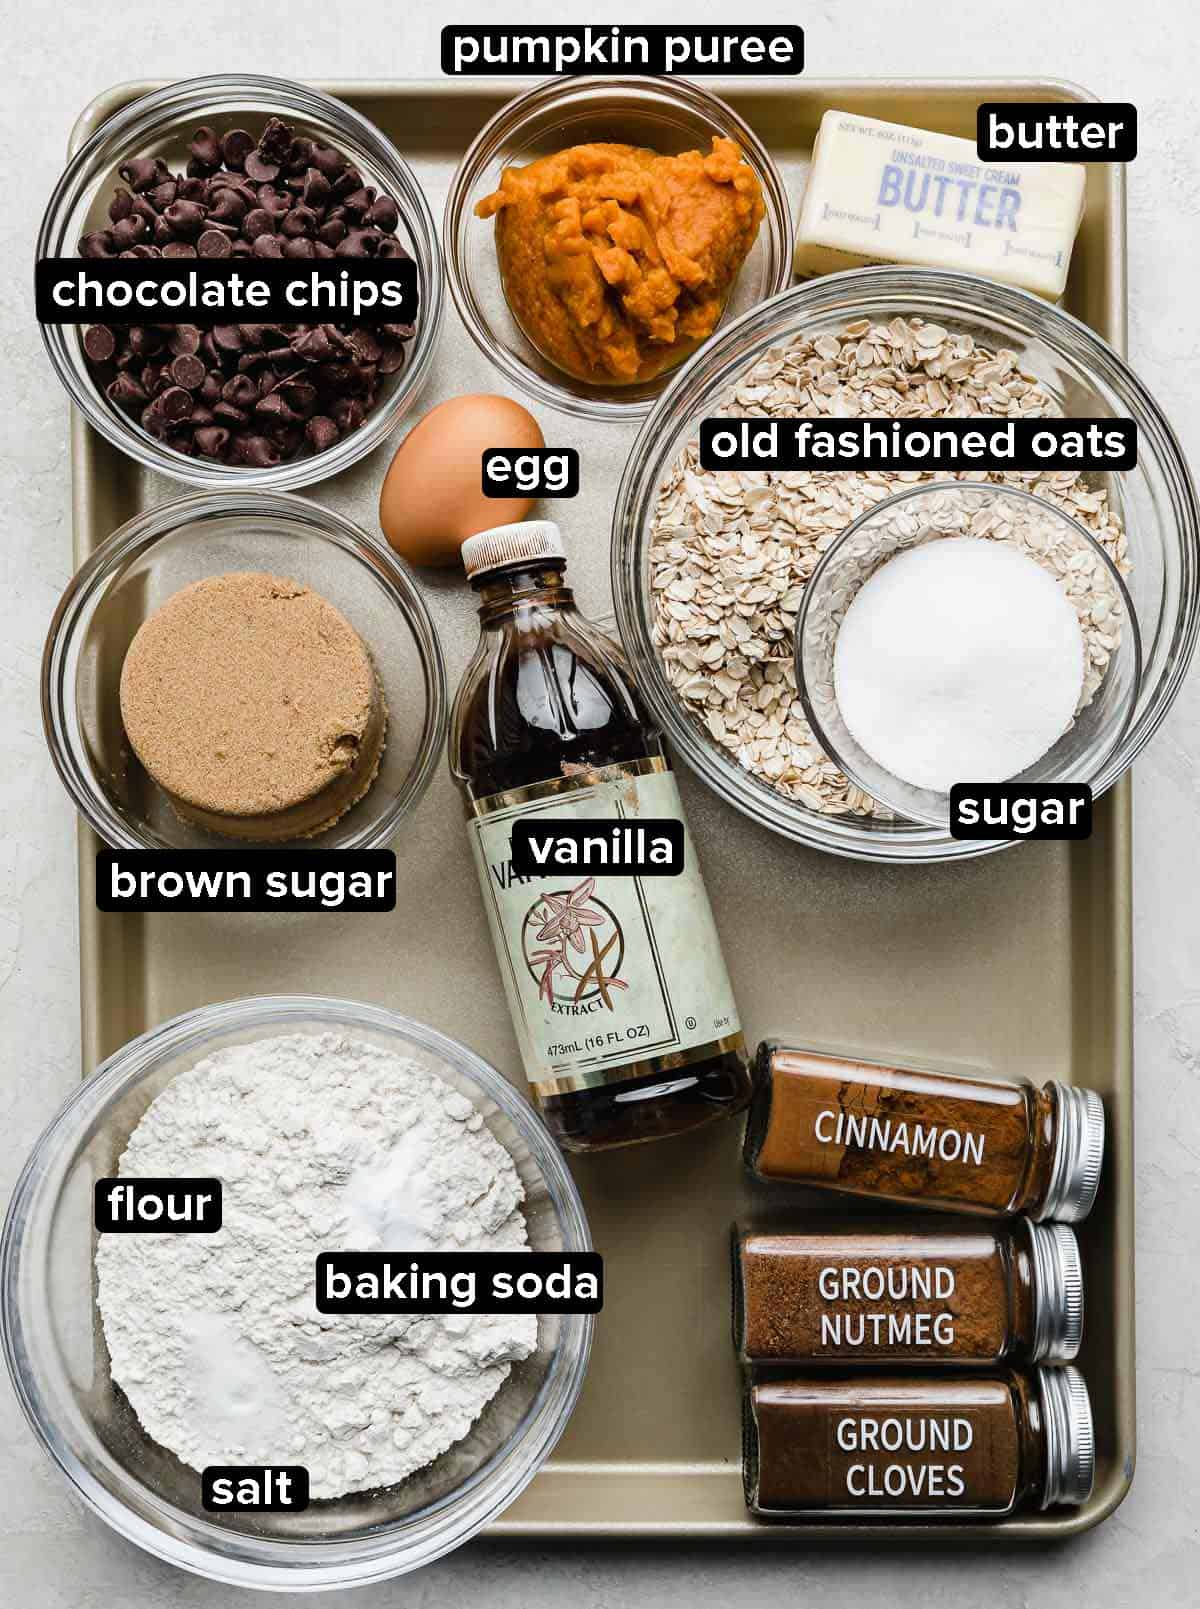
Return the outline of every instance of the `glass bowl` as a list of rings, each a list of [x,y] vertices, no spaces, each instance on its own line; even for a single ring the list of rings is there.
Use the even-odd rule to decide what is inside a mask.
[[[723,318],[734,317],[776,293],[790,281],[794,228],[787,193],[775,163],[756,134],[737,112],[709,91],[683,79],[586,77],[545,80],[508,103],[487,123],[466,152],[451,182],[443,220],[443,240],[452,297],[475,344],[515,385],[544,404],[579,417],[626,421],[646,414],[669,381],[674,368],[635,386],[592,384],[565,373],[542,354],[525,335],[510,311],[501,280],[493,227],[474,215],[475,204],[498,187],[502,170],[583,142],[614,142],[644,146],[666,154],[707,147],[714,133],[735,141],[760,178],[766,210],[757,239],[736,280]]]
[[[1134,419],[1138,436],[1138,466],[1100,481],[1125,525],[1131,569],[1125,580],[1142,647],[1142,673],[1134,710],[1123,736],[1094,780],[1098,793],[1113,785],[1150,740],[1176,697],[1193,654],[1200,622],[1200,512],[1190,475],[1172,428],[1140,380],[1102,338],[1075,318],[1032,295],[965,274],[901,267],[871,267],[828,276],[787,291],[723,329],[680,371],[643,425],[626,464],[615,504],[611,566],[614,600],[621,636],[646,702],[680,756],[723,798],[752,819],[792,840],[851,858],[905,863],[963,859],[1003,847],[991,841],[951,839],[947,829],[905,820],[820,812],[784,795],[743,768],[680,703],[653,642],[649,570],[650,529],[660,488],[677,453],[695,437],[703,418],[728,412],[731,392],[741,374],[766,353],[796,336],[834,335],[859,318],[881,323],[914,316],[972,336],[982,346],[1014,352],[1021,368],[1034,371],[1066,416]]]
[[[130,1134],[153,1098],[179,1073],[223,1047],[285,1034],[313,1035],[334,1029],[418,1060],[471,1101],[494,1136],[512,1156],[526,1192],[523,1210],[532,1251],[590,1251],[589,1231],[581,1201],[561,1155],[530,1105],[503,1076],[461,1044],[383,1007],[303,995],[244,999],[188,1012],[128,1043],[81,1085],[38,1141],[15,1188],[0,1243],[0,1296],[5,1356],[21,1405],[42,1444],[90,1507],[120,1534],[169,1563],[232,1585],[290,1591],[353,1586],[392,1577],[433,1561],[474,1535],[519,1496],[557,1442],[579,1395],[589,1356],[594,1321],[588,1315],[539,1316],[537,1351],[517,1366],[467,1436],[426,1469],[396,1485],[320,1501],[299,1513],[215,1516],[201,1508],[200,1475],[149,1439],[113,1380],[94,1293],[93,1182],[112,1175]]]
[[[846,725],[835,693],[834,658],[840,624],[862,585],[895,555],[950,537],[985,536],[1032,555],[1036,542],[1053,541],[1059,585],[1086,565],[1095,597],[1108,608],[1105,636],[1117,635],[1094,695],[1079,709],[1073,724],[1038,761],[1015,777],[999,779],[962,776],[963,782],[997,780],[1030,783],[1094,784],[1126,732],[1135,705],[1141,675],[1141,649],[1136,617],[1121,575],[1104,548],[1078,523],[1050,502],[1019,490],[992,485],[954,482],[915,486],[881,502],[850,525],[820,559],[805,588],[795,633],[796,682],[806,717],[821,747],[856,786],[904,818],[945,828],[950,821],[949,794],[917,786],[897,776],[863,749]]]
[[[113,849],[251,848],[246,841],[214,835],[183,821],[131,752],[120,716],[119,681],[126,652],[141,623],[179,589],[207,576],[232,571],[266,571],[309,585],[342,612],[369,648],[389,709],[387,741],[378,775],[367,794],[324,833],[289,846],[360,849],[384,847],[422,795],[441,753],[448,714],[443,657],[429,613],[406,566],[390,549],[342,516],[305,499],[283,494],[195,494],[155,506],[121,527],[83,564],[63,594],[51,622],[42,664],[42,710],[51,756],[76,805],[94,831]]]
[[[121,410],[113,406],[96,385],[82,349],[84,325],[43,324],[42,335],[56,373],[91,426],[141,465],[177,480],[208,489],[294,489],[316,483],[361,459],[392,432],[428,374],[441,324],[444,276],[434,217],[413,171],[378,128],[344,103],[299,84],[257,75],[221,75],[184,80],[138,99],[107,120],[73,156],[50,198],[37,241],[36,257],[75,257],[80,236],[107,223],[107,206],[122,163],[133,156],[160,156],[178,170],[186,164],[188,142],[198,125],[244,126],[257,134],[271,115],[280,115],[303,135],[337,147],[359,167],[366,183],[390,192],[402,214],[396,234],[417,263],[419,304],[415,335],[407,346],[404,366],[380,386],[377,401],[361,427],[322,452],[266,468],[230,465],[185,456],[157,440]]]

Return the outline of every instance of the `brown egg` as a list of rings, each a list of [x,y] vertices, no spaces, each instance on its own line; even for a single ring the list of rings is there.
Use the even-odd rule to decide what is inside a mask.
[[[536,500],[526,496],[487,498],[482,493],[482,453],[490,447],[525,451],[546,445],[539,424],[522,405],[499,395],[474,394],[452,398],[436,406],[410,431],[397,450],[384,480],[380,500],[380,525],[390,545],[408,561],[419,566],[441,566],[458,562],[461,543],[478,532],[526,518]]]

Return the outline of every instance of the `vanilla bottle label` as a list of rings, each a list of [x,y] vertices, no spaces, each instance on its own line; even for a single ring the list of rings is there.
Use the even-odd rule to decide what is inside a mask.
[[[560,778],[475,801],[471,835],[494,943],[527,1075],[540,1096],[552,1095],[642,1076],[641,1062],[670,1056],[679,1069],[725,1048],[741,1030],[710,906],[683,817],[675,778],[662,759],[653,757]],[[513,824],[540,815],[560,821],[637,826],[641,821],[676,821],[683,829],[682,871],[673,876],[603,875],[603,868],[582,865],[529,875],[513,866]]]

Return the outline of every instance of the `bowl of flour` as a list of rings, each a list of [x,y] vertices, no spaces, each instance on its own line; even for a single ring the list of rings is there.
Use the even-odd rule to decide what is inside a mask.
[[[5,1354],[22,1405],[48,1451],[87,1502],[119,1532],[171,1563],[231,1584],[289,1591],[355,1585],[399,1575],[459,1546],[512,1502],[550,1453],[573,1409],[587,1366],[593,1321],[586,1314],[327,1314],[316,1310],[314,1270],[320,1252],[573,1252],[591,1249],[583,1208],[560,1154],[527,1102],[501,1075],[458,1043],[386,1009],[306,996],[240,1000],[190,1013],[124,1046],[80,1089],[39,1141],[13,1196],[0,1252]],[[220,1179],[221,1228],[209,1233],[95,1233],[91,1195],[97,1180]],[[215,1513],[202,1506],[202,1469],[300,1465],[308,1473],[310,1504],[297,1512]]]

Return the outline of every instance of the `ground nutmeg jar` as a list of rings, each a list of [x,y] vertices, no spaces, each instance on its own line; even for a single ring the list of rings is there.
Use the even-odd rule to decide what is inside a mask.
[[[752,1365],[989,1367],[1009,1360],[1065,1362],[1076,1357],[1082,1340],[1084,1306],[1082,1261],[1074,1232],[1063,1224],[1037,1225],[1024,1218],[993,1223],[901,1220],[885,1225],[850,1218],[835,1224],[814,1216],[807,1228],[784,1231],[748,1229],[733,1235],[733,1343],[743,1363]]]
[[[749,1169],[765,1180],[791,1181],[882,1199],[958,1211],[1078,1222],[1092,1210],[1099,1184],[1105,1136],[1104,1108],[1097,1093],[1053,1081],[1040,1089],[1031,1083],[902,1068],[846,1059],[767,1042],[759,1046],[755,1068],[755,1091],[746,1129],[744,1156]]]
[[[982,1376],[965,1375],[766,1381],[750,1386],[745,1399],[743,1469],[746,1503],[760,1517],[936,1518],[1001,1517],[1020,1509],[1083,1504],[1094,1483],[1095,1445],[1089,1396],[1081,1373],[1070,1365],[1022,1374],[1010,1370]]]

